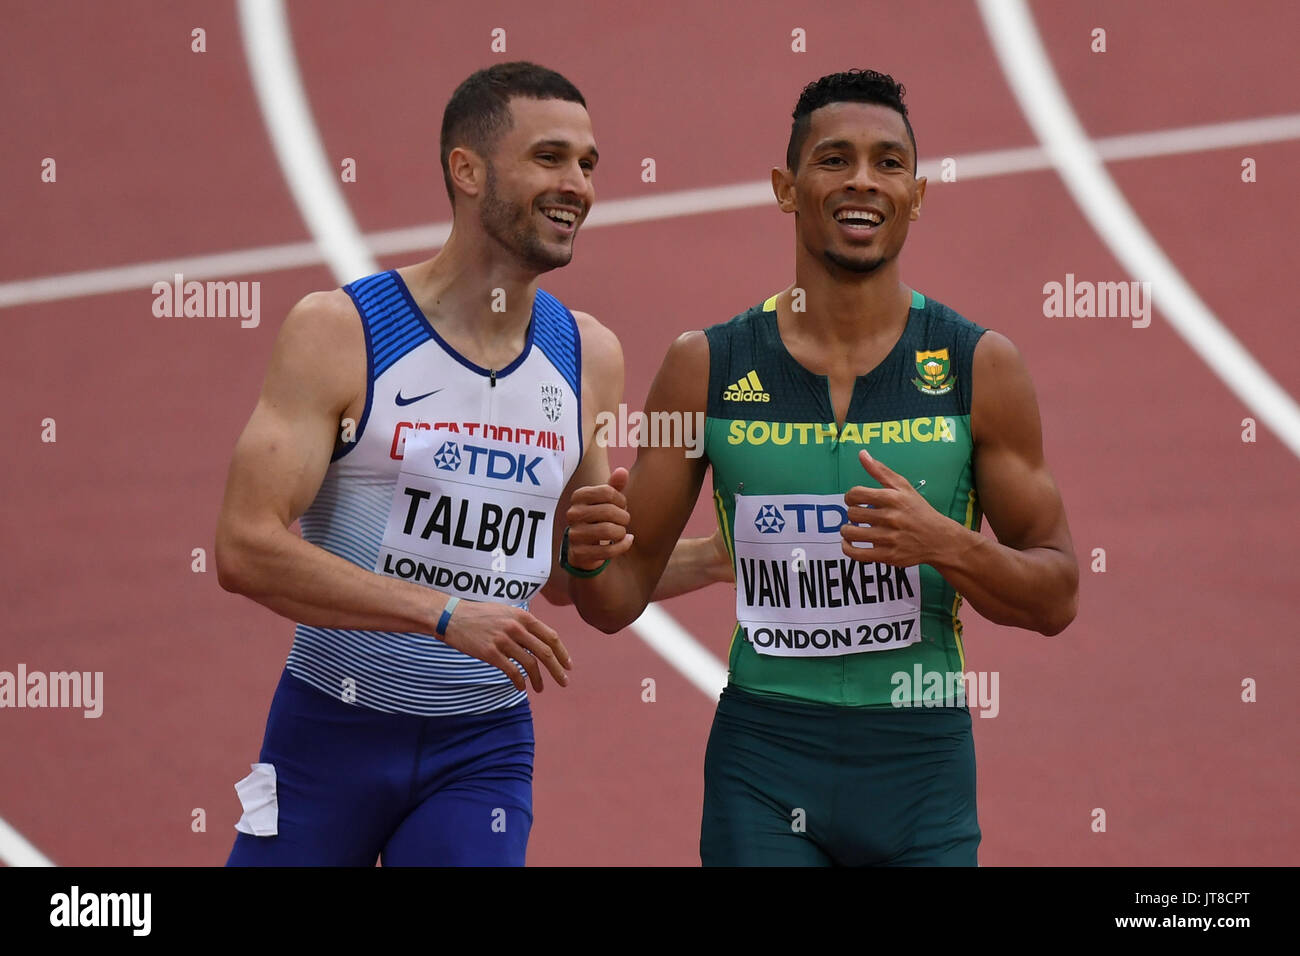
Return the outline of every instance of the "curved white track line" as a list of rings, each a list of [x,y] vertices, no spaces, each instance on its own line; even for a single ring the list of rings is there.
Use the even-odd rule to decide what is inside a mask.
[[[56,865],[38,850],[11,826],[0,818],[0,859],[6,866],[17,867],[52,867]]]
[[[1173,328],[1246,406],[1268,425],[1296,456],[1300,457],[1300,407],[1209,310],[1148,232],[1110,176],[1081,125],[1056,76],[1024,0],[977,0],[985,27],[1008,82],[1024,114],[1083,215],[1121,263],[1137,279],[1151,282],[1152,297]]]
[[[659,604],[651,603],[631,627],[642,640],[671,664],[691,683],[713,701],[717,701],[727,682],[727,667],[695,639],[670,615]]]
[[[302,86],[283,3],[278,0],[238,0],[238,17],[248,66],[263,118],[284,176],[310,234],[315,238],[340,285],[378,270],[342,194],[338,173],[331,168]]]

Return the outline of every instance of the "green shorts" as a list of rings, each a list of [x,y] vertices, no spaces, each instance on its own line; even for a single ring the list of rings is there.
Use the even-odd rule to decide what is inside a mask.
[[[966,707],[851,708],[756,695],[729,686],[721,696],[706,751],[704,804],[700,848],[703,865],[976,865],[980,834],[976,810],[975,758],[970,714]]]

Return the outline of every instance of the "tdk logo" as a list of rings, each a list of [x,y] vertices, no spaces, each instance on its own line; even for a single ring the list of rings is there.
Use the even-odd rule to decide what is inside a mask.
[[[457,443],[452,441],[445,441],[434,456],[434,463],[438,469],[452,471],[459,469],[461,462],[461,458]]]
[[[777,533],[783,530],[785,526],[785,520],[773,505],[762,505],[755,518],[755,526],[758,531],[766,534]]]
[[[455,442],[446,441],[435,456],[435,465],[444,470],[458,470],[462,462],[461,451],[468,457],[467,469],[468,474],[501,481],[528,482],[535,486],[542,484],[534,470],[544,459],[540,456],[529,456],[523,453],[515,453],[466,444],[458,451]]]
[[[771,534],[785,530],[786,519],[781,512],[791,517],[799,533],[811,531],[824,534],[839,533],[840,528],[848,522],[847,511],[843,506],[832,504],[791,504],[778,506],[768,504],[761,506],[755,517],[755,527],[760,533]]]

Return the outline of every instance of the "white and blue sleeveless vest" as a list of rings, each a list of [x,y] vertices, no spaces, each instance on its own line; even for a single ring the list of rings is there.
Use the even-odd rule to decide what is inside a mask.
[[[464,599],[527,606],[550,575],[553,515],[559,498],[582,457],[581,356],[579,332],[572,314],[553,296],[537,290],[523,352],[499,371],[481,368],[454,351],[431,326],[395,270],[362,278],[344,287],[359,312],[365,334],[368,365],[366,405],[354,437],[334,455],[315,500],[299,520],[304,539],[367,570],[412,581]],[[429,716],[485,713],[523,703],[527,699],[500,669],[463,654],[428,634],[325,628],[298,624],[286,667],[297,677],[338,699],[377,711]]]

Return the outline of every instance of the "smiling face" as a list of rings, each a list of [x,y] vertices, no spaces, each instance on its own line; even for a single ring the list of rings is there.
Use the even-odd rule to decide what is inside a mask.
[[[517,97],[510,101],[512,125],[499,139],[491,156],[486,157],[486,177],[478,215],[484,231],[503,248],[538,273],[564,266],[572,259],[575,235],[594,202],[593,172],[598,159],[589,117],[582,104],[556,99],[541,100]]]
[[[855,102],[834,102],[809,113],[809,130],[801,147],[797,171],[773,170],[773,182],[782,210],[795,213],[798,240],[809,255],[830,265],[859,275],[870,275],[897,258],[905,241],[910,222],[918,218],[926,180],[914,177],[916,157],[902,114],[884,105]]]

